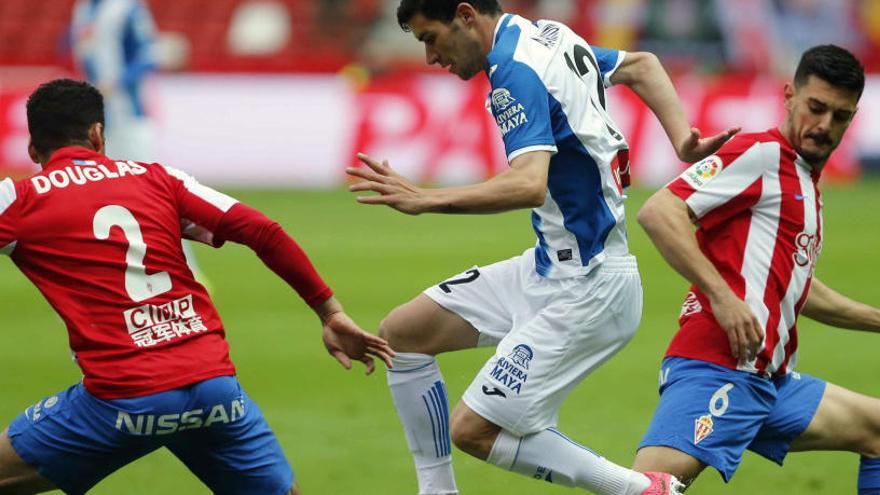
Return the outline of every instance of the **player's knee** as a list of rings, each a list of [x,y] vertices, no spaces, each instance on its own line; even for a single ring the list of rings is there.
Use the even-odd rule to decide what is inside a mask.
[[[880,401],[872,400],[869,408],[865,408],[859,418],[855,421],[851,422],[850,427],[857,433],[856,442],[856,451],[863,456],[871,458],[880,458],[880,413],[877,412],[877,406],[880,405]]]
[[[413,325],[398,308],[387,315],[381,322],[379,326],[379,336],[387,341],[392,348],[398,352],[416,352],[421,353],[426,351],[426,343],[419,336],[425,334],[414,330]]]
[[[387,341],[392,348],[399,351],[404,351],[398,347],[402,336],[401,328],[393,311],[389,315],[384,318],[380,323],[378,332],[379,336]]]
[[[479,427],[461,415],[454,415],[451,421],[450,428],[452,442],[462,451],[477,458],[485,460],[491,451],[497,432],[488,430]]]
[[[460,421],[453,420],[450,425],[451,439],[454,444],[461,450],[473,456],[478,456],[480,448],[480,440],[473,429],[467,427],[467,425]]]
[[[690,455],[673,448],[665,447],[646,447],[638,450],[632,469],[639,472],[664,472],[672,474],[687,485],[691,484],[706,466]]]

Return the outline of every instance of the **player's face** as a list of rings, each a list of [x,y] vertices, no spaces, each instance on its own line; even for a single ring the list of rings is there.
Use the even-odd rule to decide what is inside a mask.
[[[787,118],[788,136],[795,150],[811,165],[822,166],[839,144],[852,121],[857,109],[858,97],[856,92],[834,86],[828,82],[815,76],[810,76],[802,86],[797,88],[790,84],[785,88],[785,105],[788,112]]]
[[[410,20],[409,25],[417,39],[424,44],[426,53],[426,62],[430,65],[438,64],[464,80],[469,80],[480,72],[486,69],[488,62],[482,45],[476,33],[471,29],[457,16],[448,24],[435,20],[426,19],[423,15],[417,14]]]

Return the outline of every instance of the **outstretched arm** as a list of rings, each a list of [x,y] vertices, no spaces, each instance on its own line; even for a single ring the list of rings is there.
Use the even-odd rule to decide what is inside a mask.
[[[733,356],[740,360],[754,356],[763,339],[763,330],[748,305],[735,294],[712,263],[702,252],[697,243],[687,204],[665,188],[652,195],[639,212],[637,220],[647,233],[664,258],[672,267],[709,297],[713,314],[728,336]]]
[[[493,213],[541,206],[545,200],[551,153],[546,151],[533,151],[514,158],[509,169],[485,182],[468,186],[431,189],[417,187],[393,170],[387,162],[380,163],[363,154],[358,154],[359,159],[368,167],[346,169],[349,175],[362,180],[349,187],[352,192],[373,191],[380,195],[357,197],[358,201],[365,204],[387,205],[406,214],[417,215],[423,213],[469,213],[476,214]]]
[[[727,140],[740,131],[739,127],[734,127],[712,137],[702,138],[699,129],[691,127],[684,112],[681,102],[669,77],[659,60],[654,54],[647,52],[627,52],[621,64],[609,79],[612,84],[622,84],[628,86],[652,111],[658,118],[680,159],[685,162],[694,163],[716,152]]]
[[[341,305],[332,295],[330,288],[325,284],[300,246],[275,222],[256,210],[238,202],[223,216],[214,234],[215,245],[228,240],[249,246],[268,267],[291,286],[317,314],[322,322],[324,343],[329,353],[347,369],[351,369],[351,359],[365,362],[368,374],[374,370],[373,356],[380,357],[390,369],[394,353],[384,340],[361,330],[344,312]]]
[[[813,278],[808,296],[802,309],[801,313],[809,318],[828,325],[847,329],[880,332],[880,309],[850,299],[832,289],[816,278]]]
[[[194,178],[179,170],[168,167],[161,167],[167,174],[168,183],[176,192],[183,236],[219,248],[227,240],[249,246],[268,267],[291,286],[316,313],[322,321],[324,343],[330,353],[346,368],[351,368],[350,359],[362,360],[367,366],[368,375],[374,370],[374,364],[371,355],[379,357],[391,368],[390,358],[395,354],[383,339],[362,331],[344,312],[300,246],[276,223],[260,212],[243,204],[228,196],[198,183]]]

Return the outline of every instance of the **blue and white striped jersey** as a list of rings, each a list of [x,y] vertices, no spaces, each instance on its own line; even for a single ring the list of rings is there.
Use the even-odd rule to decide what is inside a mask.
[[[141,117],[145,114],[140,92],[141,83],[144,77],[156,68],[157,64],[154,49],[156,30],[151,14],[142,0],[78,0],[74,7],[71,32],[74,58],[90,82],[100,88],[113,88],[114,93],[107,98],[119,101],[108,101],[113,111],[121,113],[120,120],[127,116]],[[107,117],[112,120],[113,113],[109,107]]]
[[[496,28],[494,46],[488,56],[492,93],[487,103],[501,131],[509,161],[527,152],[541,150],[552,152],[546,202],[532,211],[532,224],[538,239],[535,252],[537,273],[547,278],[562,278],[586,274],[609,256],[620,256],[628,254],[621,174],[628,174],[628,146],[620,131],[605,110],[605,88],[610,85],[610,78],[625,57],[625,52],[591,47],[564,24],[548,21],[531,22],[513,14],[504,14]]]

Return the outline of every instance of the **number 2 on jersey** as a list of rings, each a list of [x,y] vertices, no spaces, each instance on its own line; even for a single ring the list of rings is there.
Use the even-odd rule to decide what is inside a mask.
[[[572,54],[564,53],[565,60],[568,67],[583,80],[586,75],[590,73],[590,65],[597,75],[597,94],[599,98],[601,106],[605,109],[605,102],[604,85],[598,64],[594,57],[586,47],[579,45],[574,45]]]
[[[141,302],[169,291],[173,288],[170,276],[167,272],[159,272],[148,276],[144,263],[147,247],[144,241],[140,226],[131,212],[127,209],[118,205],[110,205],[102,208],[94,215],[93,228],[95,237],[100,240],[105,240],[109,239],[111,228],[116,226],[121,228],[129,245],[126,254],[125,288],[130,298],[136,302]]]
[[[472,282],[479,278],[480,274],[479,270],[475,269],[472,269],[464,273],[466,276],[460,278],[448,280],[438,285],[439,288],[448,294],[452,292],[451,286],[456,285],[464,284]]]

